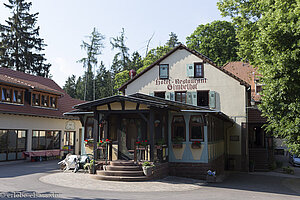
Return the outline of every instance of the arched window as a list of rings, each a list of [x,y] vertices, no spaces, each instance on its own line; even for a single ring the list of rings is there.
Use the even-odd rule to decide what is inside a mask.
[[[186,130],[184,117],[181,115],[179,116],[173,116],[172,125],[172,141],[180,139],[183,139],[185,142],[186,131],[184,130]]]
[[[191,141],[204,141],[204,116],[200,115],[196,115],[198,116],[192,116],[191,115],[189,124],[190,130],[189,128],[190,132],[189,136],[190,140]]]

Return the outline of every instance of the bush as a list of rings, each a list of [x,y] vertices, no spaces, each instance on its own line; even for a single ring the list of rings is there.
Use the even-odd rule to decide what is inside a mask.
[[[289,166],[285,167],[287,166],[283,167],[282,168],[283,172],[289,174],[294,174],[294,168],[292,168]]]

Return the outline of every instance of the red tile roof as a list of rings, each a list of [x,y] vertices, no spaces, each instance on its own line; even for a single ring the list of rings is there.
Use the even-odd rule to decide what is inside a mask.
[[[241,79],[247,83],[251,86],[251,98],[255,100],[256,101],[260,101],[261,96],[255,92],[255,79],[256,79],[260,76],[257,72],[257,69],[248,63],[246,63],[239,61],[235,61],[237,62],[230,62],[224,65],[223,68]]]
[[[0,83],[7,84],[27,89],[27,90],[31,90],[45,92],[60,95],[59,99],[58,97],[57,109],[44,108],[36,107],[31,106],[28,101],[24,101],[24,105],[19,105],[3,103],[0,103],[0,113],[22,114],[27,115],[62,118],[69,118],[71,117],[66,117],[62,114],[72,110],[73,106],[84,102],[84,101],[76,99],[71,98],[60,86],[56,84],[53,80],[39,76],[36,76],[13,70],[6,68],[0,67]]]

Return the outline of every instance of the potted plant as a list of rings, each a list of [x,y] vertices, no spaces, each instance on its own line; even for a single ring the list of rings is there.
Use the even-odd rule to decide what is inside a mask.
[[[150,176],[153,174],[153,167],[155,167],[155,165],[147,161],[143,163],[142,166],[143,171],[145,175],[145,176],[149,177]]]
[[[112,141],[108,139],[104,140],[99,140],[99,142],[97,144],[98,149],[105,149],[107,145]]]
[[[201,142],[199,141],[193,141],[191,147],[194,149],[200,149],[201,147]]]
[[[86,170],[87,171],[88,170],[90,174],[93,174],[94,164],[94,160],[93,159],[89,162],[85,163],[83,167],[85,171]]]
[[[162,147],[166,145],[166,143],[164,139],[164,138],[160,139],[159,139],[156,144],[155,147],[157,149],[162,149]]]
[[[86,146],[93,146],[94,140],[92,139],[88,139],[84,140],[85,147]]]
[[[182,143],[184,140],[184,138],[180,137],[175,137],[172,142],[173,142],[173,146],[172,144],[173,148],[182,148],[183,147]]]
[[[147,140],[143,140],[141,141],[137,141],[136,143],[137,149],[144,149],[142,150],[146,149],[147,145],[148,145],[148,141]]]
[[[216,171],[214,171],[208,170],[207,173],[207,177],[206,178],[207,182],[211,183],[216,182]]]

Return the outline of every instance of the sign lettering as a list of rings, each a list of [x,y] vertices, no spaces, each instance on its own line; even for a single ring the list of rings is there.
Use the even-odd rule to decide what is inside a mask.
[[[198,89],[198,84],[205,83],[206,83],[207,79],[205,78],[200,78],[196,79],[176,79],[172,80],[168,79],[166,80],[162,80],[156,79],[155,84],[158,85],[166,85],[167,90],[194,90]]]

